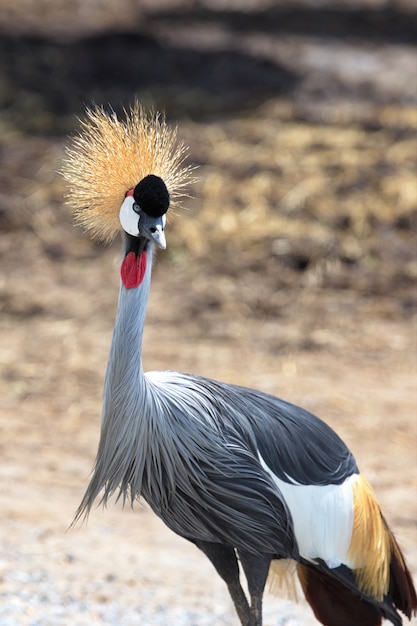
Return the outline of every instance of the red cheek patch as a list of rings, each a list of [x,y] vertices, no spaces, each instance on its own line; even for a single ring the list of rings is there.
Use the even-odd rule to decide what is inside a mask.
[[[138,287],[142,282],[146,269],[146,252],[142,251],[139,259],[134,252],[130,252],[124,259],[121,266],[121,279],[125,288],[130,289]]]

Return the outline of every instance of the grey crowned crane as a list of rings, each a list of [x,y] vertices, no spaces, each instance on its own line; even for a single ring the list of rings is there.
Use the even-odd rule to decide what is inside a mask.
[[[171,199],[174,205],[190,178],[190,169],[184,166],[185,147],[159,115],[147,115],[136,103],[122,120],[100,108],[89,110],[80,132],[68,150],[63,173],[69,184],[68,199],[78,220],[95,235],[110,240],[121,228],[123,239],[119,301],[104,387],[101,433],[93,474],[74,521],[87,516],[98,495],[104,503],[116,492],[125,499],[143,498],[172,531],[192,542],[206,554],[226,584],[242,626],[262,626],[262,599],[267,577],[282,563],[295,562],[286,573],[297,573],[303,591],[318,621],[328,626],[377,626],[385,618],[397,626],[403,623],[398,610],[410,619],[417,611],[416,591],[402,554],[371,489],[346,445],[330,427],[306,410],[259,391],[173,371],[144,372],[142,366],[142,339],[155,248],[165,248],[165,221]],[[247,579],[249,600],[239,583],[239,563]]]

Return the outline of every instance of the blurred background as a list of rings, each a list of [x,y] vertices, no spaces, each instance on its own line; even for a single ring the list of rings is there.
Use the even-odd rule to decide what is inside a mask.
[[[64,202],[65,184],[58,174],[68,137],[76,133],[86,105],[109,105],[120,112],[137,98],[147,107],[163,110],[189,148],[189,163],[197,165],[198,180],[183,203],[187,209],[170,218],[167,251],[158,255],[148,313],[145,348],[145,369],[179,369],[262,389],[302,405],[329,422],[351,447],[361,468],[372,483],[416,575],[417,569],[417,356],[416,325],[417,229],[417,12],[414,0],[72,0],[0,0],[0,388],[0,511],[0,621],[2,625],[116,625],[231,626],[237,622],[222,582],[194,547],[174,536],[140,504],[134,514],[118,505],[94,512],[87,526],[65,532],[85,489],[98,441],[102,385],[117,299],[120,241],[107,248],[95,244],[76,227]],[[265,626],[314,624],[307,607],[270,597],[266,601]]]

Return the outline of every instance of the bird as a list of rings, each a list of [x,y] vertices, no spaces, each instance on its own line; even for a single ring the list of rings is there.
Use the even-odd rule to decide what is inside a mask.
[[[328,626],[378,626],[385,618],[396,626],[402,625],[401,612],[410,620],[417,612],[416,591],[406,561],[378,503],[374,491],[360,471],[352,453],[332,428],[304,408],[261,391],[172,370],[143,372],[142,343],[153,261],[157,249],[165,250],[168,207],[181,207],[188,186],[193,180],[193,167],[186,165],[188,150],[161,113],[147,111],[137,100],[120,115],[99,105],[87,109],[79,130],[66,150],[62,173],[68,185],[66,199],[78,222],[94,237],[108,242],[121,232],[122,246],[118,305],[104,383],[101,429],[96,459],[89,483],[72,523],[87,518],[95,501],[105,504],[114,494],[125,502],[143,501],[176,534],[191,542],[206,555],[226,585],[241,626],[262,626],[262,605],[267,579],[296,578],[318,622]],[[246,576],[247,591],[241,586],[240,571]]]

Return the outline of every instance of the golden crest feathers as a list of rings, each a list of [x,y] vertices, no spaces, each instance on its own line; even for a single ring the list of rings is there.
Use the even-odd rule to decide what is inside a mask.
[[[62,174],[70,186],[66,199],[74,213],[76,222],[85,227],[94,237],[104,241],[111,241],[120,229],[119,210],[123,202],[126,192],[133,188],[147,175],[154,174],[163,179],[169,192],[172,207],[178,206],[178,200],[183,194],[184,187],[191,182],[191,167],[184,166],[187,149],[183,142],[178,142],[176,128],[169,128],[163,116],[157,113],[147,114],[139,103],[135,103],[125,114],[125,120],[120,120],[114,112],[109,114],[101,107],[87,110],[85,120],[81,121],[81,130],[66,150],[67,157],[63,163]]]

